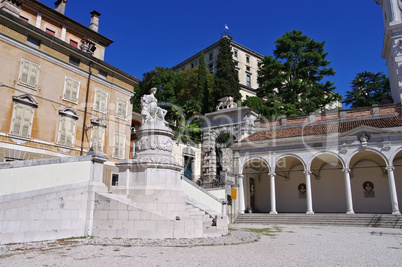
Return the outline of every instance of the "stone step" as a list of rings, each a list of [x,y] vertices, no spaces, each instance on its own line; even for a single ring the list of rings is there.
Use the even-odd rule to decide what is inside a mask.
[[[220,231],[219,232],[215,226],[212,226],[206,229],[204,228],[203,234],[203,238],[213,237],[217,237],[215,236],[219,235]]]
[[[345,214],[313,214],[309,215],[303,214],[275,214],[277,215],[269,214],[241,214],[236,218],[235,223],[253,224],[290,224],[321,225],[332,225],[351,226],[372,227],[395,228],[402,229],[402,216],[398,216],[387,214],[355,214],[351,215]]]

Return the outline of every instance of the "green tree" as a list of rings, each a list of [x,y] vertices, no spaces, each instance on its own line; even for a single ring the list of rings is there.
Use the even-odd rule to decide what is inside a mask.
[[[238,75],[235,69],[235,64],[233,60],[233,54],[231,50],[231,40],[227,37],[223,36],[220,41],[220,51],[218,55],[217,66],[217,71],[215,75],[215,79],[214,100],[215,104],[217,99],[228,96],[232,96],[234,99],[236,101],[241,99],[240,88],[239,82]]]
[[[208,81],[207,77],[209,73],[212,76],[209,72],[210,71],[206,68],[205,57],[204,52],[201,52],[199,64],[198,68],[198,72],[197,89],[199,93],[199,97],[202,101],[202,104],[201,113],[204,114],[209,112],[211,107],[213,103],[212,102],[210,91],[208,85]]]
[[[306,115],[312,112],[324,109],[326,105],[341,100],[341,95],[334,92],[334,83],[329,81],[321,82],[325,77],[335,75],[334,69],[326,67],[331,63],[326,58],[328,54],[324,48],[325,42],[318,42],[305,35],[300,31],[293,30],[293,31],[286,33],[275,41],[276,47],[273,53],[275,57],[269,56],[265,56],[259,64],[258,79],[260,86],[258,90],[257,95],[266,99],[265,105],[269,108],[269,116],[275,116],[284,115],[288,116],[299,115]]]
[[[156,67],[155,70],[145,73],[142,80],[135,89],[135,102],[136,104],[140,103],[140,98],[145,94],[149,94],[151,88],[156,86],[157,90],[156,97],[160,102],[165,102],[176,103],[176,90],[177,86],[176,85],[178,79],[179,73],[173,72],[170,68],[160,67]],[[135,110],[138,112],[139,110]]]
[[[346,97],[343,102],[344,103],[352,108],[364,107],[371,106],[375,104],[379,104],[383,100],[392,99],[391,94],[389,79],[384,73],[380,72],[376,73],[364,71],[356,74],[356,77],[352,80],[351,85],[351,91],[346,91]]]
[[[268,116],[270,112],[265,104],[265,101],[263,100],[259,97],[249,97],[241,104],[250,108],[251,108],[257,112],[261,115],[266,116]]]

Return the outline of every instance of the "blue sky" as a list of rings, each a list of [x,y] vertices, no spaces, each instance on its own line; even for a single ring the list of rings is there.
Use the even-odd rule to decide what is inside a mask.
[[[235,41],[263,55],[271,55],[275,47],[274,42],[277,38],[293,29],[300,30],[317,41],[326,41],[325,49],[328,53],[328,59],[336,72],[335,76],[328,79],[335,82],[336,91],[343,95],[349,88],[349,84],[358,72],[367,71],[388,73],[385,59],[381,58],[384,30],[381,9],[373,0],[284,0],[280,1],[268,0],[204,0],[200,1],[186,0],[150,0],[144,1],[68,0],[65,15],[89,27],[91,10],[101,12],[99,33],[115,41],[106,51],[105,61],[140,79],[142,75],[158,66],[171,67],[219,40],[226,22]],[[55,0],[42,0],[41,2],[53,8]]]

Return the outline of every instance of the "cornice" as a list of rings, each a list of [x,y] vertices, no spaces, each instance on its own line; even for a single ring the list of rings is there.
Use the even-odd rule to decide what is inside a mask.
[[[112,40],[96,32],[72,19],[40,2],[35,0],[22,0],[22,5],[40,13],[45,16],[50,18],[64,25],[68,28],[70,28],[79,33],[89,38],[94,41],[107,47],[114,42]]]

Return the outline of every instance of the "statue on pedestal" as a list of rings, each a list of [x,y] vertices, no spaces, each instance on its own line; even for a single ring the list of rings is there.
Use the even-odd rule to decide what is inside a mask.
[[[152,122],[159,122],[157,121],[165,122],[165,116],[167,112],[167,111],[161,108],[157,105],[157,100],[155,96],[157,90],[154,86],[154,88],[151,88],[150,93],[149,95],[145,95],[141,97],[141,108],[142,106],[141,114],[143,118],[143,123]]]

